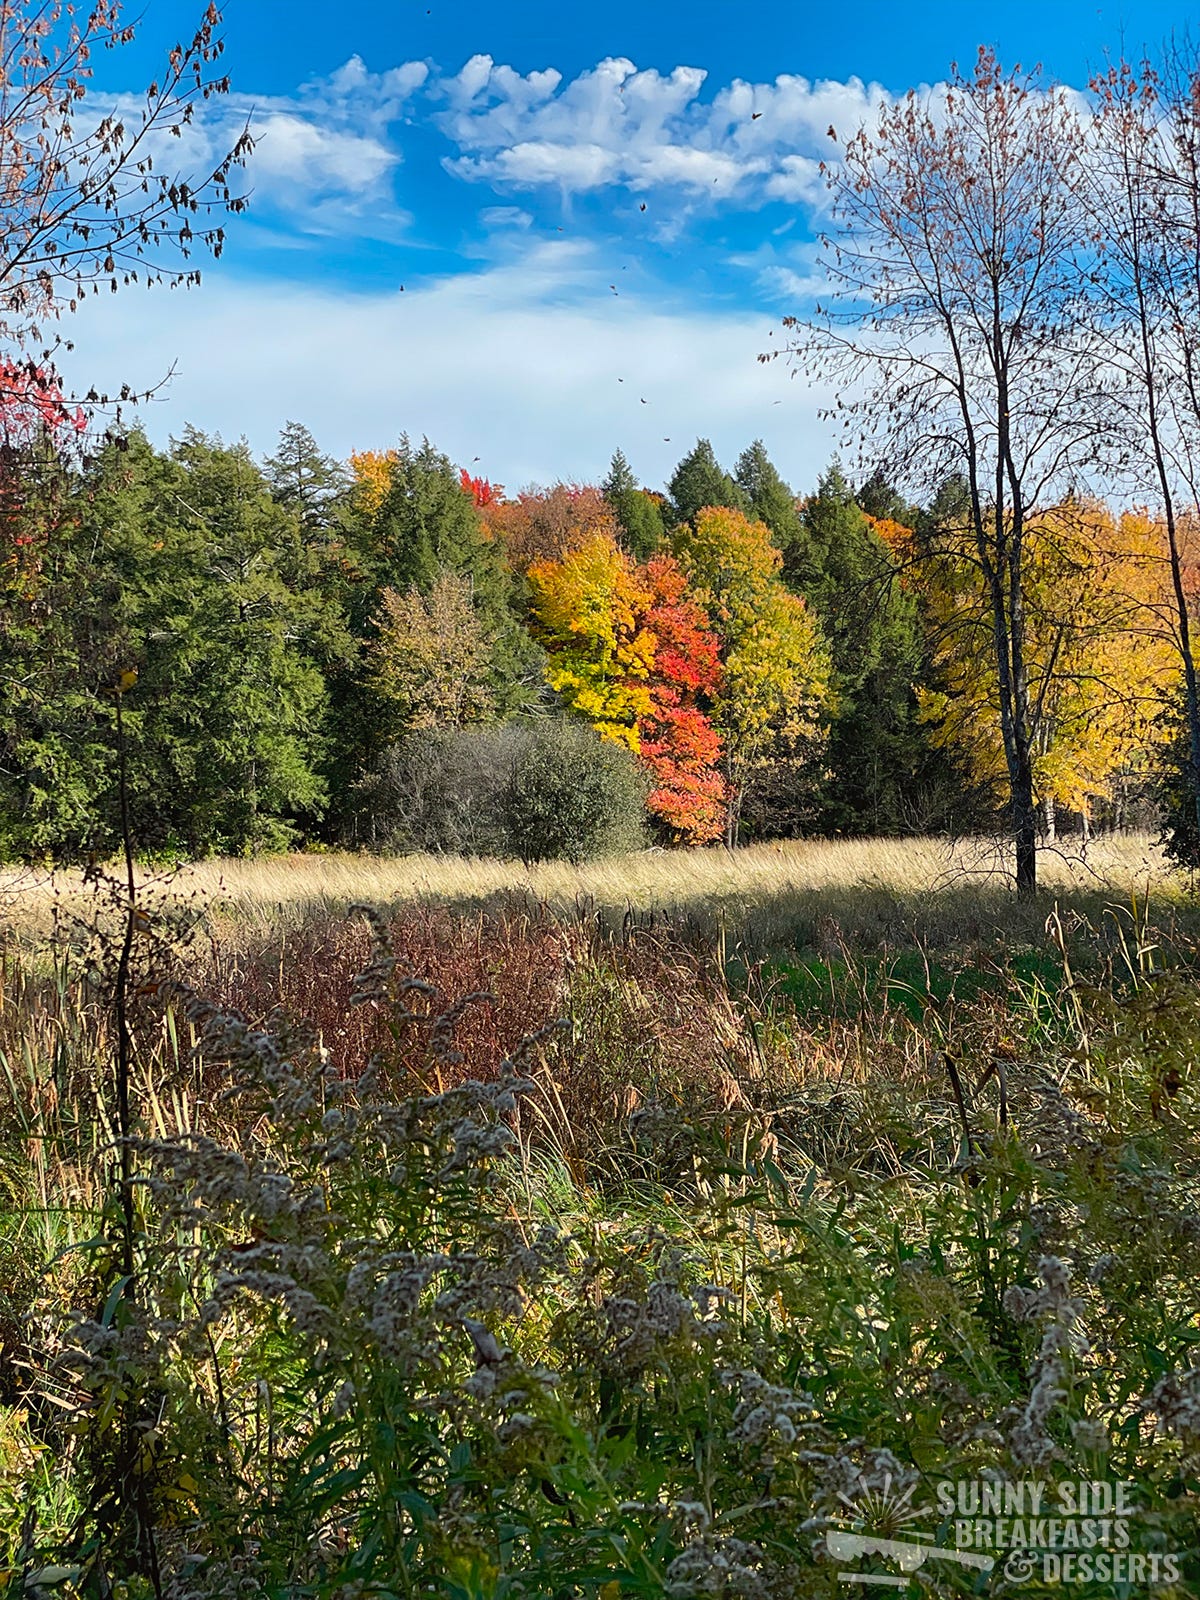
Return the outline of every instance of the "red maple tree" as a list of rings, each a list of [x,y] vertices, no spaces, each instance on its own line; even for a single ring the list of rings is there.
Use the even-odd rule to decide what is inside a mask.
[[[654,783],[646,805],[679,843],[709,843],[722,834],[727,800],[727,786],[716,765],[722,749],[720,737],[699,701],[716,693],[722,677],[718,643],[704,610],[688,597],[686,579],[672,556],[653,557],[641,571],[652,598],[643,623],[657,638],[650,683],[652,710],[639,721],[640,757]]]
[[[460,480],[463,492],[471,498],[476,509],[481,511],[502,501],[504,492],[502,485],[495,485],[481,476],[472,476],[466,468],[460,468]]]

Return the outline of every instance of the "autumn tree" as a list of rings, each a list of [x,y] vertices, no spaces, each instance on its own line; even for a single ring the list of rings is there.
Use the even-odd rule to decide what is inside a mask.
[[[1026,632],[1034,793],[1049,837],[1054,838],[1056,809],[1063,805],[1080,817],[1086,832],[1094,802],[1108,794],[1115,778],[1145,758],[1162,736],[1157,718],[1178,676],[1177,662],[1158,619],[1165,598],[1157,546],[1162,534],[1144,514],[1128,512],[1116,517],[1098,502],[1071,499],[1043,513],[1027,544],[1025,578]],[[968,562],[948,554],[922,567],[940,688],[921,692],[923,712],[932,721],[934,742],[961,751],[979,782],[1002,782],[1005,769],[997,712],[999,690],[992,656],[986,649],[992,620]]]
[[[728,789],[719,766],[723,744],[709,712],[722,684],[720,646],[704,610],[689,593],[686,578],[674,558],[662,555],[653,557],[642,570],[649,596],[643,621],[653,637],[653,657],[649,674],[650,708],[640,719],[638,729],[640,759],[653,781],[646,805],[674,842],[703,845],[721,837],[726,819]]]
[[[460,468],[460,484],[463,491],[472,502],[478,512],[482,512],[503,502],[504,496],[503,486],[492,482],[481,475],[472,475],[467,468]]]
[[[1123,388],[1121,430],[1128,442],[1135,483],[1159,508],[1171,600],[1167,629],[1181,666],[1182,735],[1174,746],[1185,752],[1182,788],[1192,813],[1185,831],[1200,838],[1200,684],[1192,638],[1191,598],[1186,589],[1184,526],[1189,510],[1200,502],[1200,153],[1200,64],[1177,50],[1161,73],[1145,62],[1137,69],[1122,60],[1093,79],[1092,150],[1081,187],[1100,257],[1100,270],[1089,273],[1085,284],[1095,312],[1094,333],[1109,368],[1119,375]],[[1180,795],[1171,793],[1169,833],[1179,832]]]
[[[931,484],[953,470],[967,485],[966,515],[952,536],[975,574],[987,608],[1019,892],[1035,890],[1037,833],[1025,593],[1026,547],[1030,531],[1085,464],[1093,463],[1105,429],[1095,351],[1085,336],[1077,267],[1091,246],[1078,196],[1085,156],[1077,115],[1068,95],[1020,73],[1006,74],[985,49],[970,76],[954,73],[943,95],[921,90],[882,104],[875,119],[857,131],[828,170],[834,228],[825,248],[830,300],[797,336],[791,348],[839,388],[837,416],[864,439],[872,460],[893,463],[909,482],[922,473]]]
[[[639,723],[653,708],[649,684],[655,640],[645,621],[651,595],[642,575],[609,535],[597,531],[556,561],[538,560],[527,570],[534,634],[547,652],[546,679],[572,713],[591,723],[602,737],[636,752],[639,747]]]
[[[351,452],[349,460],[351,476],[351,503],[359,519],[368,522],[376,516],[391,487],[393,470],[398,460],[398,452],[394,450],[381,451],[364,450]]]
[[[484,522],[516,574],[523,574],[534,561],[557,561],[564,553],[597,535],[619,541],[620,526],[615,509],[596,487],[559,482],[547,489],[527,488],[513,498],[484,508]]]
[[[458,573],[442,572],[425,596],[413,585],[405,594],[390,588],[383,590],[368,649],[370,685],[391,712],[393,738],[412,729],[455,728],[492,719],[497,714],[492,643],[473,600],[468,579]]]
[[[815,618],[800,598],[788,592],[779,577],[782,558],[766,527],[732,508],[700,510],[693,523],[680,523],[673,536],[674,550],[694,600],[708,618],[720,645],[722,681],[713,703],[713,722],[723,742],[724,773],[728,791],[726,843],[736,843],[742,806],[751,787],[774,752],[817,735],[829,692],[829,655]]]

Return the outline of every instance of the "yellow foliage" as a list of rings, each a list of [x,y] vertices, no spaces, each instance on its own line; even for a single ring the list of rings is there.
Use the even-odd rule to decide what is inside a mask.
[[[1160,737],[1154,720],[1178,673],[1178,660],[1159,619],[1164,579],[1161,533],[1144,513],[1114,515],[1099,502],[1071,500],[1043,514],[1027,534],[1025,572],[1026,648],[1035,794],[1088,816],[1092,801],[1106,793],[1114,777],[1137,761]],[[938,643],[934,656],[945,690],[921,693],[922,716],[934,724],[934,742],[962,751],[979,781],[1000,780],[1005,772],[991,613],[979,587],[977,571],[964,559],[947,554],[922,570],[928,613]]]
[[[399,456],[394,449],[383,452],[367,450],[351,453],[350,462],[354,480],[354,492],[357,503],[372,517],[380,508],[391,486],[393,470]]]
[[[638,752],[638,721],[651,711],[652,700],[647,680],[653,665],[656,638],[640,621],[652,598],[637,570],[607,533],[594,533],[557,560],[536,560],[528,569],[535,633],[548,650],[547,681],[575,712],[592,723],[602,737]]]
[[[816,732],[821,711],[829,701],[831,668],[827,648],[819,627],[802,600],[788,591],[777,576],[783,560],[766,526],[731,508],[710,508],[700,511],[693,525],[683,524],[674,534],[675,550],[694,598],[709,616],[722,643],[724,682],[714,709],[714,721],[725,742],[731,782],[742,784],[747,768],[767,755],[779,738],[793,739]]]

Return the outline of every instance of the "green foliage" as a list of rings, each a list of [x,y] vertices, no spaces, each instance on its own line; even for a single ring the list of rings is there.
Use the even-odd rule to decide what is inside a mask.
[[[1161,821],[1161,841],[1169,858],[1182,868],[1194,872],[1200,865],[1200,833],[1197,822],[1195,782],[1186,702],[1182,686],[1160,716],[1160,724],[1168,736],[1159,750],[1155,789]]]
[[[878,467],[863,481],[855,492],[855,500],[863,512],[875,519],[893,521],[910,528],[915,527],[921,514],[921,508],[910,502],[897,490],[882,467]]]
[[[735,479],[746,499],[749,514],[769,528],[776,546],[784,553],[786,563],[789,556],[801,543],[803,535],[794,493],[782,479],[771,461],[761,440],[756,440],[743,453],[737,463]]]
[[[444,728],[410,734],[382,752],[371,772],[356,785],[351,825],[353,840],[376,850],[400,853],[421,852],[500,857],[513,854],[504,830],[499,799],[513,767],[515,727]]]
[[[494,546],[485,537],[480,519],[472,500],[463,492],[459,470],[425,438],[418,448],[404,435],[396,450],[387,490],[373,519],[359,531],[357,545],[376,588],[390,587],[405,592],[411,585],[428,594],[441,570],[470,575],[492,604],[504,604],[505,590],[502,562]]]
[[[804,506],[802,521],[812,560],[805,590],[820,616],[832,655],[835,710],[825,760],[829,774],[821,807],[824,827],[843,832],[886,833],[919,827],[920,773],[928,756],[912,690],[922,668],[922,645],[916,597],[903,583],[891,553],[863,515],[839,466],[834,462]],[[797,582],[803,569],[793,560],[789,571]]]
[[[602,486],[605,497],[616,516],[627,552],[638,562],[644,562],[658,550],[664,539],[663,517],[658,503],[640,488],[623,453],[617,449],[612,459],[608,476]]]
[[[498,799],[502,831],[513,853],[527,862],[562,858],[575,862],[637,848],[645,842],[645,778],[628,750],[600,738],[589,726],[546,720],[513,731],[514,746],[510,768]]]
[[[245,446],[227,447],[192,429],[163,457],[139,434],[109,443],[75,488],[68,509],[48,531],[44,569],[35,594],[2,642],[8,657],[10,768],[0,824],[8,854],[52,853],[63,858],[112,851],[118,824],[112,691],[122,672],[136,667],[139,679],[126,700],[131,814],[139,848],[201,854],[283,847],[319,815],[325,797],[319,766],[325,691],[318,660],[333,647],[339,631],[316,590],[298,519],[275,502]]]
[[[300,423],[289,421],[281,433],[276,453],[264,462],[265,475],[275,501],[298,518],[306,541],[328,539],[336,527],[350,489],[350,475],[342,463],[322,452],[310,431]]]
[[[725,507],[745,512],[749,509],[747,496],[717,461],[710,441],[700,438],[694,447],[678,464],[667,487],[674,524],[692,523],[701,510],[711,507]]]
[[[377,849],[517,858],[527,861],[566,859],[577,862],[641,847],[646,842],[644,808],[646,781],[628,750],[599,739],[589,726],[548,719],[528,723],[521,719],[496,727],[477,727],[414,733],[384,752],[356,792],[355,839]]]

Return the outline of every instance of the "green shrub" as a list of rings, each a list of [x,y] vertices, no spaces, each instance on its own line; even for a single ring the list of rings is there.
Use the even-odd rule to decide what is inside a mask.
[[[381,849],[486,856],[516,856],[526,861],[564,858],[574,861],[636,849],[645,844],[645,783],[630,753],[601,741],[589,727],[554,720],[413,734],[384,754],[371,780],[361,789],[359,834]]]
[[[499,802],[503,832],[512,852],[526,862],[553,859],[582,860],[636,849],[645,845],[645,783],[628,751],[601,740],[588,726],[549,721],[513,733],[513,760]]]

